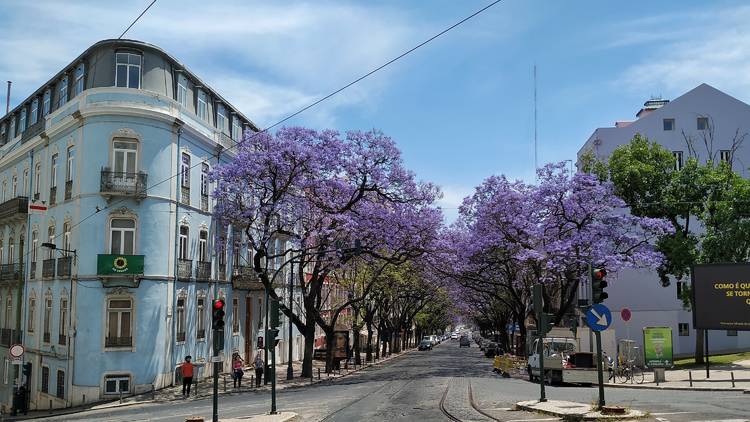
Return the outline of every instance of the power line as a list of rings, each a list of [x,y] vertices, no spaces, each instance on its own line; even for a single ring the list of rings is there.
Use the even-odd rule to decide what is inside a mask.
[[[158,0],[153,0],[141,13],[123,32],[117,39],[121,39],[138,21],[155,3]]]
[[[504,0],[495,0],[485,6],[413,47],[409,49],[383,64],[375,68],[350,82],[315,101],[307,105],[267,127],[237,142],[233,145],[225,149],[225,151],[231,150],[236,148],[251,140],[262,133],[280,125],[309,109],[321,103],[378,72],[383,69],[454,29]],[[96,210],[73,225],[68,229],[71,231],[100,212],[114,207],[128,200],[127,198],[123,198],[109,204],[102,208],[96,207]],[[178,176],[181,172],[176,172],[175,174],[145,188],[143,192],[145,193],[154,188],[172,180]],[[124,35],[138,20],[157,0],[153,1],[126,30],[123,34]],[[203,164],[199,162],[189,167],[189,171]],[[53,238],[56,239],[62,235],[58,234]]]

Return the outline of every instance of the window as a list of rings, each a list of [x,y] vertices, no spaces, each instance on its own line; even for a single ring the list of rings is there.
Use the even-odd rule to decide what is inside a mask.
[[[199,234],[199,260],[202,262],[208,262],[208,232],[205,230],[201,230]]]
[[[27,168],[23,170],[23,175],[22,182],[21,191],[23,194],[23,196],[27,196],[29,184],[29,169]]]
[[[52,297],[48,295],[45,299],[45,304],[43,320],[43,340],[46,344],[50,342],[51,319],[52,311]]]
[[[16,175],[13,175],[11,185],[11,198],[13,198],[17,197],[18,191],[18,179]]]
[[[689,324],[687,323],[680,323],[679,322],[678,327],[679,336],[689,336]]]
[[[36,98],[32,101],[31,105],[30,116],[30,125],[33,125],[37,123],[38,119],[38,112],[39,102],[38,98]]]
[[[81,94],[84,89],[84,83],[85,65],[82,63],[77,66],[75,71],[74,96]]]
[[[134,174],[136,172],[137,158],[137,141],[119,139],[115,139],[113,143],[113,171],[121,175],[124,173]]]
[[[197,100],[197,114],[200,119],[207,121],[208,119],[208,110],[206,94],[203,90],[199,90]]]
[[[58,154],[53,154],[51,158],[50,188],[55,188],[57,185],[57,177],[56,179],[57,174],[58,158]]]
[[[220,132],[224,132],[227,128],[227,123],[226,108],[222,105],[220,103],[217,107],[217,111],[216,126]]]
[[[25,106],[21,111],[19,121],[18,129],[19,133],[23,133],[25,131],[27,119],[27,112]]]
[[[130,255],[134,254],[135,248],[135,220],[128,218],[113,218],[110,223],[110,254],[119,254]]]
[[[676,171],[680,171],[683,167],[683,152],[681,151],[673,151],[673,156],[675,160],[675,165],[674,170]]]
[[[63,106],[68,100],[68,79],[66,75],[60,82],[58,90],[58,103],[57,107],[59,108]]]
[[[737,330],[727,330],[727,336],[731,337],[735,337],[739,334],[737,334]]]
[[[197,311],[196,320],[197,330],[196,337],[199,341],[205,339],[205,298],[200,297],[197,298],[196,307]]]
[[[8,199],[7,194],[8,196],[7,185],[7,181],[4,180],[2,183],[2,189],[1,187],[2,193],[1,191],[2,197],[2,202],[4,202]]]
[[[13,264],[16,262],[15,259],[16,258],[15,253],[15,247],[14,238],[11,236],[9,239],[8,246],[9,244],[8,251],[8,264]]]
[[[10,293],[6,299],[6,303],[4,319],[4,329],[10,329],[14,327],[13,314],[14,316],[13,309],[13,297]]]
[[[675,119],[663,119],[663,130],[666,131],[673,131],[675,127]]]
[[[189,227],[185,226],[180,226],[179,241],[179,258],[184,260],[188,259],[188,249],[189,231]]]
[[[64,393],[65,391],[65,374],[63,370],[58,370],[57,373],[57,382],[56,397],[60,399],[64,399],[65,397]]]
[[[731,164],[732,160],[732,157],[731,150],[720,150],[720,161],[726,163]]]
[[[68,298],[65,297],[60,299],[59,326],[59,333],[58,344],[63,345],[67,345],[68,311]]]
[[[74,180],[74,170],[75,150],[74,146],[67,147],[67,155],[66,178],[66,182]]]
[[[27,330],[30,333],[34,333],[34,327],[36,308],[36,297],[29,297],[28,313]]]
[[[121,298],[109,299],[107,302],[107,337],[105,340],[105,347],[128,347],[132,346],[132,303],[131,299]]]
[[[111,394],[130,393],[130,375],[106,375],[104,383],[105,388],[104,393],[107,394]]]
[[[44,92],[43,98],[42,111],[42,117],[43,117],[47,116],[50,112],[51,100],[51,91],[52,90],[48,89]]]
[[[55,239],[55,235],[56,229],[54,225],[48,227],[48,243],[56,244]],[[50,248],[47,248],[47,259],[52,259],[54,256],[54,250]]]
[[[127,53],[116,53],[116,86],[140,89],[141,69],[141,57],[139,54]]]
[[[41,164],[37,163],[35,167],[34,182],[34,199],[39,199],[40,195],[41,181]]]
[[[181,186],[184,188],[190,188],[190,156],[188,153],[182,152],[181,171]]]
[[[201,196],[209,196],[209,165],[206,163],[202,163],[201,174]]]
[[[2,125],[0,125],[0,138],[5,138],[5,136],[7,132],[7,127],[5,123],[2,123]]]
[[[240,120],[235,116],[232,121],[232,137],[235,141],[239,141],[241,139],[242,133],[242,124]]]
[[[697,130],[707,130],[709,127],[708,117],[698,117],[697,120]]]
[[[15,116],[11,116],[10,121],[10,125],[9,138],[11,139],[17,136],[16,129],[15,131],[16,125],[16,121]]]
[[[41,387],[41,392],[45,393],[49,393],[49,368],[43,365],[41,373],[42,374]]]
[[[180,73],[177,80],[177,102],[183,106],[183,107],[187,107],[187,87],[188,85],[186,77]]]
[[[185,306],[185,298],[179,298],[177,299],[175,315],[176,313],[176,342],[185,342],[185,327],[186,323]]]
[[[232,330],[233,334],[239,334],[240,329],[239,314],[239,299],[235,297],[232,301]]]
[[[33,264],[37,262],[38,242],[38,233],[36,230],[32,232],[31,259],[32,264]]]

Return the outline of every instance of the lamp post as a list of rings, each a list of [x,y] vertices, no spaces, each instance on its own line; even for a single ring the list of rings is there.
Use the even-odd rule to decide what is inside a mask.
[[[293,380],[293,368],[292,364],[293,352],[293,343],[292,339],[293,331],[291,316],[293,308],[293,301],[294,267],[294,259],[290,263],[290,269],[289,292],[289,309],[290,311],[288,319],[288,353],[287,376],[287,380]]]

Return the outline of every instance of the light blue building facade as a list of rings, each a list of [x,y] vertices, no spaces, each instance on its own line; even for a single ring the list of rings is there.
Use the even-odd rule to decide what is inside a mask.
[[[263,291],[249,268],[247,247],[240,232],[217,226],[210,216],[213,204],[208,174],[213,166],[233,159],[233,147],[245,131],[258,131],[254,124],[179,62],[154,45],[130,40],[108,40],[96,43],[0,120],[0,297],[0,402],[7,411],[14,388],[20,383],[30,386],[31,409],[67,407],[161,388],[175,383],[175,368],[186,354],[199,364],[207,361],[212,350],[210,302],[217,297],[226,299],[225,352],[235,351],[251,361],[263,322]],[[8,352],[12,344],[24,344],[23,362],[32,363],[32,373],[27,381]],[[280,343],[279,355],[286,357],[287,338]],[[199,367],[197,377],[208,375]],[[302,344],[295,331],[294,344]]]

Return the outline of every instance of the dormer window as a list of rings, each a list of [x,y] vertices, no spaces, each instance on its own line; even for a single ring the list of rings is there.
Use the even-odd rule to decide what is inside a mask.
[[[36,124],[38,120],[38,110],[39,102],[38,98],[35,98],[32,102],[31,106],[30,121],[30,125]]]
[[[209,120],[208,119],[208,115],[207,98],[205,91],[200,90],[198,92],[196,113],[199,118],[205,121]]]
[[[218,104],[217,108],[217,112],[216,127],[220,132],[224,132],[227,128],[227,123],[226,108],[222,104]]]
[[[47,89],[43,95],[42,116],[43,117],[47,116],[50,112],[51,98],[51,90]]]
[[[60,82],[58,90],[58,108],[63,106],[68,100],[68,76],[64,76]]]
[[[140,89],[142,58],[140,54],[130,53],[116,53],[116,87],[123,87]]]
[[[184,75],[180,74],[177,81],[177,102],[184,107],[187,107],[187,90],[188,84],[187,79]]]
[[[26,127],[27,118],[27,114],[25,106],[21,111],[19,121],[19,125],[18,130],[19,128],[19,133],[23,133]]]
[[[77,66],[75,73],[74,92],[74,96],[76,96],[83,92],[85,86],[84,81],[85,67],[83,63],[82,63]]]
[[[242,135],[242,123],[239,118],[235,116],[232,120],[232,137],[235,141],[239,141]]]

